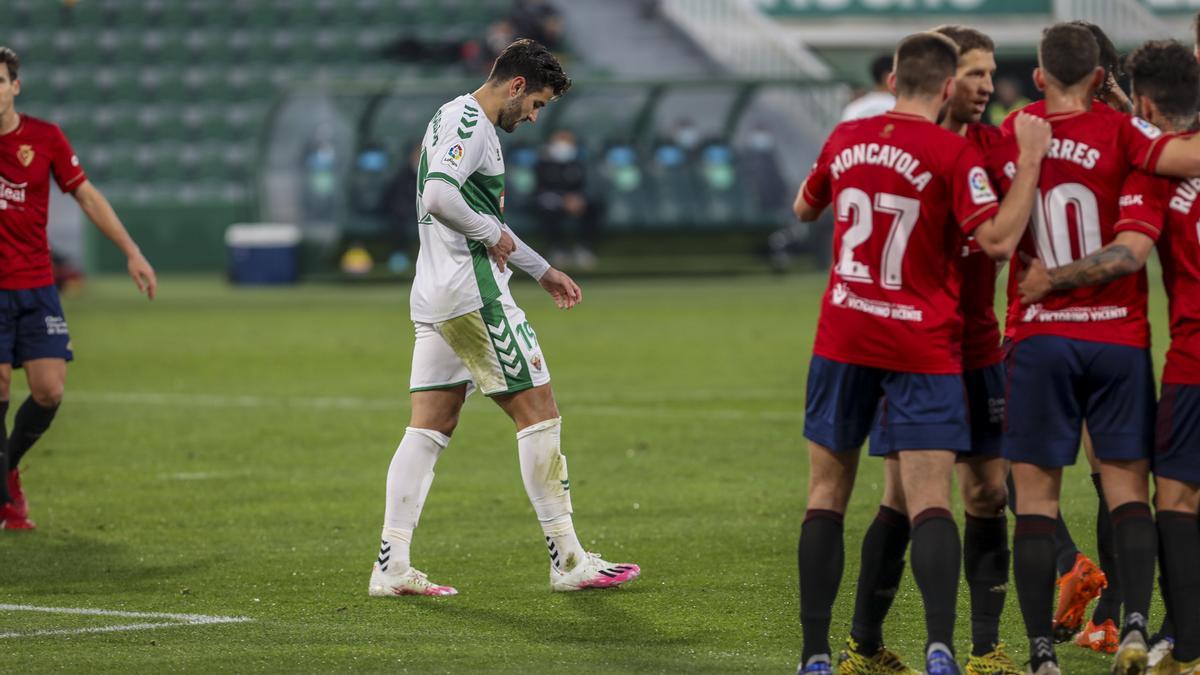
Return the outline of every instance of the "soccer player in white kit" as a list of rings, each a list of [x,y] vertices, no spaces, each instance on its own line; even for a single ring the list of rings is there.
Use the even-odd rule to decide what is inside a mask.
[[[493,399],[517,425],[517,444],[523,483],[543,530],[550,557],[550,586],[554,592],[613,587],[635,579],[640,573],[638,565],[610,563],[584,550],[574,531],[566,460],[560,450],[561,421],[551,387],[548,369],[535,334],[508,290],[509,262],[534,277],[562,310],[581,302],[581,290],[569,276],[551,266],[503,224],[504,165],[496,127],[511,133],[522,121],[536,122],[540,109],[563,94],[572,84],[554,55],[537,42],[523,38],[501,52],[487,81],[477,90],[446,103],[436,112],[424,136],[418,172],[418,210],[420,246],[410,303],[416,333],[410,386],[412,419],[389,467],[385,513],[379,553],[369,583],[370,596],[455,595],[455,588],[436,584],[410,565],[410,541],[434,476],[433,468],[455,429],[464,400],[475,388]]]

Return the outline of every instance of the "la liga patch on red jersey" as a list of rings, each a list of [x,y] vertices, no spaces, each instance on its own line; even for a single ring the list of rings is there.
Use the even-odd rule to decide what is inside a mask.
[[[958,306],[960,281],[959,259],[966,234],[996,213],[996,197],[977,147],[921,117],[892,112],[881,116],[842,123],[832,133],[805,184],[804,197],[815,208],[832,204],[835,216],[834,247],[836,253],[814,343],[814,354],[840,362],[904,372],[947,374],[961,372],[962,324]]]
[[[981,205],[996,202],[997,198],[990,181],[986,173],[982,167],[974,167],[969,171],[968,178],[972,202],[977,205]]]

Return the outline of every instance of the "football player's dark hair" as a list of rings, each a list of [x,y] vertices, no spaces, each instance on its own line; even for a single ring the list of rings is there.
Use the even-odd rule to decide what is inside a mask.
[[[952,40],[943,35],[930,32],[911,34],[899,43],[895,55],[896,93],[900,96],[938,96],[946,80],[953,77],[957,69],[958,47]]]
[[[870,67],[870,73],[872,78],[872,82],[877,85],[886,85],[887,76],[892,70],[894,58],[892,54],[880,54],[872,60]]]
[[[18,73],[20,65],[20,60],[15,51],[8,47],[0,46],[0,63],[6,64],[10,80],[14,80],[18,79]]]
[[[970,27],[956,24],[944,24],[931,30],[936,33],[946,36],[957,44],[960,55],[964,55],[969,52],[977,49],[995,53],[995,46],[993,40],[988,36],[980,31]]]
[[[1098,90],[1097,95],[1103,95],[1113,86],[1107,77],[1111,74],[1113,82],[1121,79],[1122,73],[1121,58],[1114,44],[1104,31],[1096,24],[1081,20],[1070,21],[1071,25],[1077,25],[1088,29],[1096,40],[1099,51],[1098,63],[1105,71],[1105,81]]]
[[[494,62],[488,81],[494,84],[505,82],[519,76],[526,78],[526,92],[539,92],[548,86],[552,89],[554,97],[559,97],[569,89],[572,83],[570,78],[566,76],[558,59],[543,45],[531,39],[526,38],[517,40],[504,49]]]
[[[1136,49],[1126,58],[1126,70],[1131,78],[1134,94],[1149,97],[1162,113],[1173,121],[1177,121],[1186,128],[1194,123],[1200,98],[1200,64],[1196,60],[1191,49],[1176,40],[1157,40],[1147,42]]]
[[[1044,29],[1039,48],[1039,58],[1042,69],[1061,85],[1067,87],[1074,86],[1090,76],[1099,64],[1100,48],[1092,32],[1084,27],[1073,23],[1066,22],[1054,24]]]

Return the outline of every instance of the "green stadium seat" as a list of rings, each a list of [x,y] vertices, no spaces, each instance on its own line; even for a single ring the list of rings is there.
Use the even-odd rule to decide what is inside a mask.
[[[244,201],[257,163],[258,144],[268,109],[280,89],[300,80],[337,82],[341,80],[461,77],[461,67],[395,62],[382,57],[381,48],[407,33],[445,40],[466,39],[480,34],[490,20],[509,11],[511,0],[83,0],[66,9],[60,0],[5,0],[6,43],[20,51],[28,68],[21,109],[62,124],[92,176],[114,194],[146,202],[182,196]],[[420,136],[441,98],[433,97],[427,102],[397,106],[376,121],[399,144]],[[352,119],[361,107],[344,113]]]

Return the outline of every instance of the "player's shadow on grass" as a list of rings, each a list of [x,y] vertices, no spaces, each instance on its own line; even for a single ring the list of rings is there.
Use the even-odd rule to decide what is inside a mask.
[[[109,590],[125,592],[146,589],[160,589],[162,579],[181,578],[209,566],[212,562],[191,556],[176,563],[164,564],[146,563],[137,550],[84,534],[59,532],[49,535],[38,532],[7,532],[0,535],[0,588],[9,593],[25,593],[39,596],[77,593],[84,587],[90,592]]]
[[[530,643],[539,643],[558,650],[566,646],[612,654],[622,654],[623,666],[637,670],[657,670],[678,664],[675,656],[669,656],[675,649],[708,644],[716,632],[699,624],[672,627],[668,629],[648,623],[639,614],[624,607],[626,597],[633,593],[631,589],[618,591],[592,591],[535,598],[536,609],[524,604],[519,611],[507,611],[503,608],[461,605],[448,602],[410,604],[409,609],[415,614],[452,620],[461,625],[489,625],[495,630],[519,637]]]

